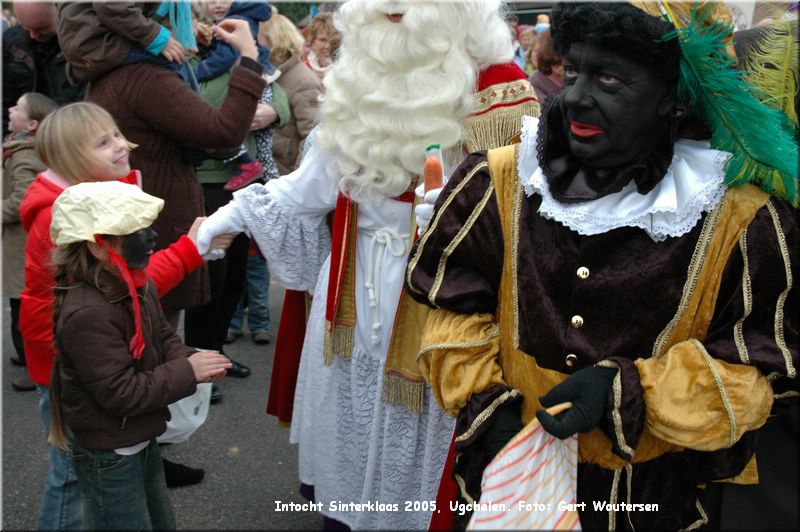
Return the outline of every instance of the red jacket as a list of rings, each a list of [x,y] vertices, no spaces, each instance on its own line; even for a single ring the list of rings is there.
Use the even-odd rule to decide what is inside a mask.
[[[51,178],[60,179],[49,170],[39,174],[29,188],[19,209],[21,222],[28,234],[25,251],[25,287],[22,292],[19,326],[23,339],[29,376],[36,383],[48,387],[55,353],[53,337],[54,270],[51,264],[51,255],[55,247],[49,237],[53,203],[64,189]],[[160,296],[172,289],[189,273],[201,267],[204,262],[191,240],[184,234],[174,244],[152,255],[146,272],[157,288]],[[139,172],[135,170],[119,181],[136,185],[140,182]]]

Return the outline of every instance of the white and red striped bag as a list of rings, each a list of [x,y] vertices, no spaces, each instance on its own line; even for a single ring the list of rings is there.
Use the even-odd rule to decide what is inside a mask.
[[[577,481],[577,435],[562,441],[546,432],[535,417],[526,427],[510,440],[485,469],[481,485],[482,495],[474,510],[468,529],[528,529],[551,530],[580,530],[579,516],[575,508]]]

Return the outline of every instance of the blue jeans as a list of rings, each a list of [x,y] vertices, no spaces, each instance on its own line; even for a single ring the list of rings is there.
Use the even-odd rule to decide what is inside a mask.
[[[132,456],[121,456],[112,450],[106,451],[88,450],[73,442],[73,458],[79,486],[84,499],[85,526],[87,530],[174,530],[176,526],[174,514],[167,492],[162,461],[158,445],[153,438],[146,448]]]
[[[62,452],[51,446],[49,450],[51,461],[45,486],[37,523],[37,530],[83,530],[83,506],[70,451]],[[47,387],[37,385],[37,390],[40,396],[39,405],[40,413],[45,426],[45,438],[49,437],[50,423],[50,406],[49,391]]]
[[[242,297],[231,320],[229,327],[230,332],[241,333],[244,319],[243,312],[246,304],[248,310],[248,326],[251,334],[269,331],[270,317],[268,305],[269,288],[270,280],[268,267],[265,259],[258,255],[250,255],[247,259],[246,288]]]

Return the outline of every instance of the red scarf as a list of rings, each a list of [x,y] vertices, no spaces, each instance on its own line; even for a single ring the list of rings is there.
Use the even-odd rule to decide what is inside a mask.
[[[137,288],[146,285],[147,278],[144,270],[129,270],[125,260],[108,245],[100,235],[95,235],[95,240],[102,249],[106,250],[109,256],[109,261],[117,267],[123,280],[127,284],[129,294],[132,300],[135,328],[135,332],[129,344],[129,348],[134,359],[141,359],[145,344],[142,325],[141,311]]]

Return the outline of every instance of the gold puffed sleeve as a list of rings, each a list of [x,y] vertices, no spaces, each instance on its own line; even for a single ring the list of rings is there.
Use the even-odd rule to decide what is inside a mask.
[[[770,384],[757,368],[748,365],[728,363],[712,357],[698,340],[692,339],[675,344],[660,358],[640,359],[635,362],[639,372],[646,408],[646,427],[653,435],[665,441],[700,451],[712,451],[733,446],[744,433],[761,427],[766,421],[773,403],[773,392]]]
[[[504,384],[501,368],[497,360],[500,343],[500,332],[494,316],[487,313],[467,315],[457,313],[444,309],[438,309],[430,312],[422,337],[420,353],[417,360],[424,377],[430,384],[437,402],[450,416],[457,417],[460,411],[469,401],[473,393],[478,393],[495,384]]]

